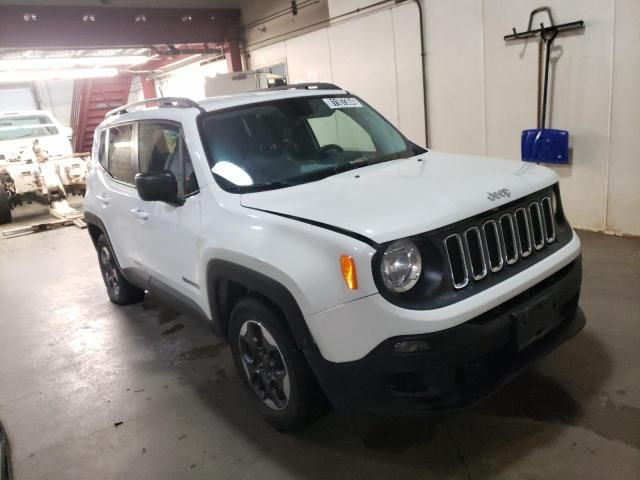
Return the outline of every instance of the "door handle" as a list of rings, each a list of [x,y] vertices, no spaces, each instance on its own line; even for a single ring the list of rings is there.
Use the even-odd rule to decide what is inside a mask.
[[[96,195],[96,198],[104,205],[105,205],[109,204],[110,200],[110,198],[103,194],[99,194],[101,195]]]
[[[148,213],[144,210],[139,208],[135,208],[130,210],[131,213],[136,217],[141,220],[147,220],[149,217]]]

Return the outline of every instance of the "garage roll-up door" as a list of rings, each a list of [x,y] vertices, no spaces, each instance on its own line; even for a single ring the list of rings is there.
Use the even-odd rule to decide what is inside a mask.
[[[33,110],[38,108],[33,89],[31,86],[23,85],[18,86],[8,86],[0,87],[0,111]]]

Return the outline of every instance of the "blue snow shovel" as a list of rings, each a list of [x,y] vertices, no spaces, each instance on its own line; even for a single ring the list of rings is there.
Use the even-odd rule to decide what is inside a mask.
[[[521,153],[523,161],[540,163],[563,164],[569,164],[569,134],[567,130],[545,129],[548,85],[548,78],[551,48],[553,41],[559,31],[554,27],[545,28],[541,23],[540,36],[546,47],[545,62],[543,95],[542,104],[542,114],[538,119],[538,128],[534,129],[524,130],[521,136]],[[538,82],[538,92],[540,89],[540,82]],[[540,55],[542,52],[542,47],[540,44]],[[538,94],[538,103],[540,95]]]

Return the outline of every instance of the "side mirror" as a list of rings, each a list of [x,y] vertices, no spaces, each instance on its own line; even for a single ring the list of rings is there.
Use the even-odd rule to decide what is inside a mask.
[[[159,201],[175,205],[183,205],[185,201],[178,197],[177,179],[171,171],[162,171],[160,172],[153,172],[136,175],[135,180],[136,185],[140,198],[145,201]]]

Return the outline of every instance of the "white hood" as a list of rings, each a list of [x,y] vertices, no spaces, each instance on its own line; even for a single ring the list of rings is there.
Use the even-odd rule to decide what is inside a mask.
[[[289,215],[319,222],[355,232],[381,243],[436,229],[489,210],[547,187],[556,182],[558,177],[552,170],[529,163],[476,156],[447,154],[431,151],[409,159],[392,161],[348,171],[319,181],[276,190],[243,194],[241,200],[243,206]],[[510,195],[490,201],[489,194],[507,188]]]

